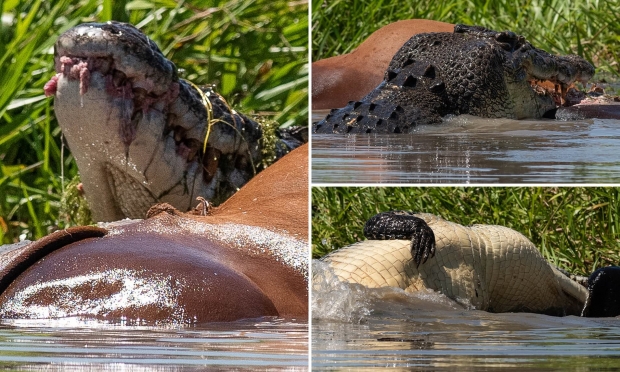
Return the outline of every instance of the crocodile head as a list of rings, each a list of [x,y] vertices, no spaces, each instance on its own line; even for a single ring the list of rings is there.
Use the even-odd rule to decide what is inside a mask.
[[[55,45],[55,68],[57,73],[45,87],[46,95],[55,95],[55,112],[64,135],[78,165],[86,197],[96,221],[110,221],[126,217],[142,219],[150,206],[157,202],[166,202],[183,211],[188,210],[198,195],[217,204],[228,197],[255,174],[254,164],[259,161],[260,153],[258,141],[263,133],[257,123],[231,109],[221,97],[211,91],[201,93],[189,83],[178,78],[175,65],[166,59],[155,43],[131,25],[116,22],[81,24],[61,35]]]
[[[428,33],[415,35],[405,43],[393,58],[380,85],[360,101],[351,101],[346,107],[334,110],[322,121],[313,126],[316,133],[406,133],[419,124],[431,124],[441,122],[443,116],[450,115],[469,114],[484,117],[537,118],[556,108],[556,98],[532,84],[539,81],[548,81],[560,87],[560,91],[563,96],[568,86],[576,81],[585,82],[594,75],[594,67],[582,58],[574,55],[556,56],[534,47],[521,36],[509,31],[499,32],[476,26],[456,25],[453,33]]]

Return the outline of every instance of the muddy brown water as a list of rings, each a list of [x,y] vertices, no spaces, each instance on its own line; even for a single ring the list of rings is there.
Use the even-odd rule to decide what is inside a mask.
[[[308,323],[298,323],[277,319],[267,319],[177,327],[159,327],[131,326],[120,322],[115,324],[81,321],[77,319],[58,319],[54,320],[36,320],[4,321],[0,326],[0,367],[6,369],[58,371],[159,371],[212,370],[262,370],[269,369],[303,371],[308,369]]]
[[[317,183],[351,183],[355,184],[378,183],[549,183],[620,183],[620,119],[589,119],[565,121],[548,119],[536,120],[486,119],[465,115],[447,119],[443,124],[420,126],[411,134],[327,135],[312,135],[312,182]],[[322,119],[326,111],[313,112],[313,122]]]
[[[589,371],[620,367],[620,318],[607,318],[553,317],[544,315],[525,313],[494,314],[473,309],[466,304],[460,304],[432,291],[411,294],[393,288],[373,289],[338,282],[321,262],[313,261],[312,324],[312,370],[357,370],[361,368],[393,368],[404,370],[446,370],[471,371],[503,369],[522,370],[570,370]]]

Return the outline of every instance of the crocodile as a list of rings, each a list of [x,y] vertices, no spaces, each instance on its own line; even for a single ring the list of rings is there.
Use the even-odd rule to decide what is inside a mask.
[[[610,267],[599,269],[588,278],[571,277],[545,260],[533,243],[520,233],[507,227],[481,224],[465,226],[445,220],[432,214],[391,211],[377,214],[369,219],[364,228],[364,235],[369,239],[332,252],[322,258],[330,267],[341,281],[360,284],[370,288],[395,287],[411,292],[429,289],[439,292],[465,306],[491,312],[532,312],[558,316],[579,315],[596,317],[620,315],[620,305],[617,300],[616,282],[620,276],[620,268]]]
[[[189,210],[198,195],[216,204],[222,203],[260,170],[263,130],[257,122],[231,108],[223,98],[210,88],[202,90],[178,77],[175,65],[166,58],[154,42],[132,25],[118,22],[80,24],[63,33],[55,43],[55,75],[45,86],[45,95],[54,96],[54,110],[62,131],[79,169],[84,195],[96,221],[112,221],[127,217],[140,219],[152,205],[159,202],[168,203],[183,211]],[[278,145],[282,154],[300,145],[302,141],[290,136]]]
[[[166,203],[158,204],[149,209],[146,220],[126,220],[94,226],[81,226],[57,231],[34,242],[0,247],[0,318],[5,319],[42,319],[72,317],[88,320],[141,325],[174,324],[233,321],[249,318],[276,317],[305,321],[308,316],[308,215],[299,211],[308,211],[308,146],[304,145],[288,154],[244,185],[241,190],[217,207],[212,207],[203,199],[196,209],[185,213]]]
[[[498,32],[478,26],[456,24],[453,32],[422,33],[412,36],[395,54],[385,72],[383,80],[376,88],[360,100],[350,101],[345,107],[333,110],[321,121],[313,125],[313,133],[408,133],[418,125],[440,123],[444,116],[466,114],[484,117],[504,117],[518,119],[552,116],[564,97],[569,86],[577,81],[586,82],[594,75],[594,66],[577,55],[556,56],[534,47],[521,36],[509,31]],[[554,95],[536,84],[540,81],[548,82],[558,87]]]
[[[376,87],[383,79],[383,75],[395,53],[401,48],[406,41],[416,34],[434,32],[453,32],[455,24],[423,19],[412,19],[408,20],[401,20],[382,27],[373,33],[350,53],[319,60],[312,63],[312,110],[321,110],[344,106],[351,100],[357,101],[361,99]]]

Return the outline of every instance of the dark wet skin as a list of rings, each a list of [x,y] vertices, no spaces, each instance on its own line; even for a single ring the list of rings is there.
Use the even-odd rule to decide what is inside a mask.
[[[576,81],[587,81],[594,73],[593,66],[578,56],[555,56],[534,47],[521,36],[508,31],[498,32],[475,26],[456,25],[454,33],[431,33],[415,35],[397,52],[385,73],[384,81],[361,101],[351,101],[346,107],[334,110],[322,121],[313,126],[314,133],[408,133],[418,125],[440,123],[445,115],[469,114],[484,117],[532,118],[541,117],[556,106],[551,96],[534,91],[530,85],[530,81],[545,80],[558,85],[564,94],[567,86]]]
[[[428,258],[435,256],[435,237],[433,231],[423,219],[414,216],[414,212],[402,211],[391,211],[377,214],[369,219],[364,226],[364,234],[367,239],[380,240],[394,240],[398,239],[411,240],[411,253],[417,268],[422,263],[426,262]]]
[[[620,315],[620,267],[614,266],[609,266],[597,270],[591,274],[588,280],[588,286],[589,296],[581,316],[594,317],[614,317]]]

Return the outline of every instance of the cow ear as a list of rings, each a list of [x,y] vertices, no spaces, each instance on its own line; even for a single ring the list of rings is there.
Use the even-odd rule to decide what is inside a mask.
[[[581,316],[594,317],[614,317],[620,315],[620,267],[616,266],[608,266],[610,267],[601,268],[595,271],[588,279],[588,298]]]

